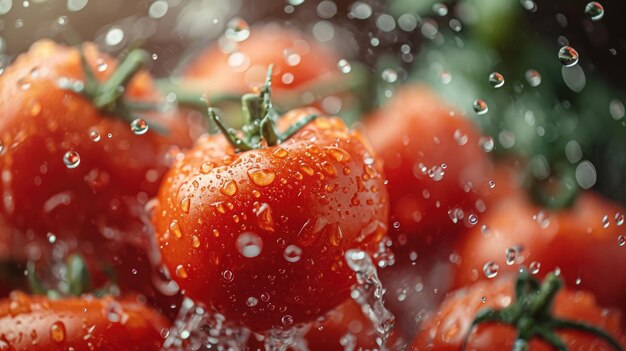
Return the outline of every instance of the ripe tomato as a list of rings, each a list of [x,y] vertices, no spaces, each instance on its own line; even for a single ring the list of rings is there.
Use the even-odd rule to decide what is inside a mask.
[[[149,125],[165,128],[169,133],[161,134],[151,130],[144,135],[136,135],[131,129],[129,120],[97,110],[89,99],[59,86],[75,80],[86,81],[78,50],[44,40],[34,43],[28,53],[19,56],[0,78],[0,96],[6,103],[0,104],[0,163],[2,203],[0,213],[7,225],[6,229],[47,245],[52,236],[63,241],[71,248],[78,242],[89,240],[98,245],[87,249],[103,251],[102,239],[135,240],[138,236],[126,234],[141,232],[143,225],[139,218],[145,201],[156,193],[159,182],[168,165],[165,156],[173,145],[185,146],[192,143],[184,122],[180,124],[175,115],[156,112],[142,114]],[[131,101],[158,102],[159,97],[147,72],[138,72],[126,87],[124,97]],[[83,49],[98,82],[110,77],[116,69],[116,62],[98,51],[93,44],[84,44]],[[26,245],[13,237],[16,242],[11,255],[24,254]],[[40,253],[28,247],[32,257],[38,257]]]
[[[0,301],[0,350],[11,350],[48,351],[73,349],[80,350],[147,350],[159,350],[163,341],[161,334],[169,325],[165,319],[147,307],[133,300],[117,300],[111,297],[98,298],[86,296],[56,300],[40,296],[30,296],[15,290],[8,299]]]
[[[211,306],[230,320],[243,323],[255,331],[263,331],[273,327],[284,328],[314,319],[338,305],[349,296],[353,275],[344,262],[344,253],[351,248],[373,249],[385,233],[388,213],[387,194],[383,183],[382,166],[364,138],[358,132],[350,131],[340,119],[333,117],[320,117],[305,126],[283,143],[238,153],[223,135],[205,136],[173,166],[162,184],[154,214],[154,224],[164,261],[187,296]],[[288,112],[279,123],[286,126],[318,112],[312,108]]]
[[[313,83],[330,82],[335,85],[341,77],[337,68],[338,57],[327,47],[319,44],[313,39],[293,30],[287,29],[276,24],[268,24],[251,28],[250,37],[241,42],[229,42],[221,47],[218,43],[206,49],[186,67],[183,78],[185,86],[212,93],[226,93],[243,94],[264,84],[267,67],[271,64],[275,65],[272,85],[273,93],[279,100],[287,91],[301,88],[306,91],[307,86]]]
[[[508,277],[495,280],[479,282],[449,295],[436,313],[429,318],[413,342],[410,350],[431,351],[448,351],[459,350],[477,313],[484,308],[502,309],[514,302],[514,281]],[[553,316],[579,322],[584,322],[601,328],[617,339],[622,345],[626,345],[626,338],[620,327],[620,314],[615,311],[607,310],[597,305],[593,294],[581,291],[561,290],[554,301]],[[516,338],[516,330],[508,325],[489,323],[476,326],[470,335],[466,351],[492,350],[511,350]],[[609,351],[614,349],[594,335],[582,332],[567,330],[556,330],[558,334],[566,344],[569,351],[604,350]],[[549,351],[555,349],[538,340],[534,339],[529,342],[529,351]]]
[[[618,278],[626,275],[626,257],[618,242],[623,232],[620,226],[623,221],[624,209],[590,192],[581,193],[571,208],[553,212],[532,204],[524,193],[518,191],[491,208],[476,226],[466,233],[456,249],[461,259],[460,264],[456,267],[455,280],[457,288],[466,285],[478,279],[487,279],[482,267],[491,261],[498,265],[500,273],[519,271],[519,263],[538,269],[537,276],[541,277],[558,267],[568,286],[593,292],[602,306],[626,308],[623,293],[626,289],[626,280]],[[509,250],[509,264],[507,264],[507,250]]]
[[[374,148],[384,160],[384,170],[387,178],[390,197],[390,208],[395,231],[421,237],[425,241],[455,231],[455,222],[470,225],[485,208],[483,197],[489,190],[491,163],[480,145],[481,139],[479,133],[470,121],[446,105],[432,92],[424,86],[408,85],[398,90],[393,98],[380,110],[366,122],[366,133]]]

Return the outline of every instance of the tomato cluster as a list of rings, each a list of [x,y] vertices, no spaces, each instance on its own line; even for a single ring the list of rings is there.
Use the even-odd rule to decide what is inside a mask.
[[[45,40],[36,43],[0,75],[0,196],[0,296],[0,350],[156,350],[174,333],[181,297],[187,297],[236,328],[252,332],[247,348],[261,349],[260,339],[297,330],[312,350],[383,349],[385,345],[416,350],[501,350],[524,346],[532,349],[606,350],[625,346],[619,313],[602,307],[625,310],[626,281],[612,278],[626,273],[620,246],[626,242],[620,234],[624,209],[591,192],[581,192],[570,207],[554,211],[532,201],[517,176],[525,160],[494,161],[489,154],[494,144],[461,112],[450,106],[425,85],[409,84],[397,89],[389,100],[364,119],[360,130],[351,129],[342,119],[319,112],[316,97],[299,100],[301,107],[279,114],[273,106],[271,92],[288,107],[301,92],[341,81],[335,53],[297,32],[270,25],[253,29],[251,36],[231,50],[211,46],[184,70],[181,88],[203,92],[190,104],[220,131],[209,135],[191,115],[183,100],[164,107],[165,96],[142,67],[145,58],[141,51],[131,51],[119,61],[99,52],[93,44],[69,47]],[[383,298],[377,275],[357,276],[345,258],[352,249],[373,257],[388,293],[386,305],[396,314],[397,328],[388,334],[375,323]],[[229,128],[231,109],[220,110],[212,103],[222,93],[242,95],[242,129]],[[432,290],[425,307],[406,296]],[[24,280],[44,296],[29,295],[12,288],[27,289]],[[415,284],[415,273],[433,278]],[[66,259],[80,254],[82,265]],[[374,303],[361,295],[373,290]]]

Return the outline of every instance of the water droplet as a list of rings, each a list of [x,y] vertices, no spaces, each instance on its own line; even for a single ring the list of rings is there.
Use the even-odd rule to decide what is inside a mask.
[[[482,115],[487,113],[488,111],[488,106],[486,102],[484,100],[480,99],[475,99],[473,103],[473,109],[478,115]]]
[[[439,80],[442,84],[446,85],[452,82],[452,76],[450,72],[446,70],[442,70],[439,75]]]
[[[189,276],[188,275],[184,267],[185,266],[178,264],[175,270],[176,275],[180,278],[185,279]]]
[[[445,4],[441,3],[436,3],[432,5],[432,8],[433,12],[440,16],[446,16],[448,13],[448,8]]]
[[[532,261],[530,265],[529,270],[531,274],[535,274],[539,273],[540,267],[541,267],[541,263],[536,261]]]
[[[499,268],[498,264],[492,261],[488,261],[483,267],[483,271],[486,277],[491,279],[497,276]]]
[[[614,215],[616,225],[619,226],[623,225],[624,221],[625,218],[623,213],[619,212],[615,213],[615,217]]]
[[[169,226],[170,231],[179,239],[182,237],[182,233],[181,229],[177,220],[172,220],[172,221]]]
[[[269,170],[263,170],[255,168],[248,170],[248,175],[251,180],[255,184],[259,186],[267,186],[273,183],[276,177],[275,171]]]
[[[198,248],[199,247],[201,243],[199,237],[195,235],[193,235],[192,238],[192,245],[194,248]]]
[[[281,318],[281,323],[282,321],[283,326],[287,327],[291,326],[294,322],[294,320],[292,316],[290,315],[286,315]]]
[[[596,21],[600,20],[604,15],[604,10],[603,6],[599,3],[594,1],[588,3],[585,7],[585,13],[591,20]]]
[[[328,147],[324,149],[326,149],[336,161],[341,162],[348,162],[351,158],[350,154],[344,150],[340,148],[336,147]]]
[[[261,238],[257,234],[250,232],[244,232],[239,235],[237,239],[236,244],[237,249],[241,255],[247,258],[252,258],[256,257],[261,253],[263,246],[263,242]]]
[[[226,31],[225,32],[225,36],[229,39],[234,41],[239,42],[246,40],[250,35],[250,31],[249,24],[244,20],[240,18],[233,18],[228,22]]]
[[[123,30],[121,28],[117,27],[111,27],[108,31],[105,37],[105,43],[109,46],[115,46],[119,44],[123,41],[125,35]]]
[[[495,88],[499,88],[503,86],[505,82],[503,75],[498,72],[494,72],[489,75],[489,83]]]
[[[494,147],[494,140],[492,137],[488,136],[484,137],[479,138],[479,142],[483,151],[485,152],[489,152],[493,151]]]
[[[50,232],[48,232],[47,235],[47,239],[49,243],[53,244],[55,243],[57,238],[56,239],[56,235]]]
[[[618,245],[618,246],[623,247],[625,244],[626,246],[626,237],[623,235],[619,235],[617,239]]]
[[[73,169],[79,166],[81,160],[80,159],[80,155],[75,151],[68,151],[64,154],[63,159],[63,161],[67,168],[72,169]]]
[[[563,46],[558,52],[558,57],[561,63],[566,67],[571,67],[577,64],[579,60],[579,55],[577,51],[571,47],[569,46]]]
[[[476,225],[478,222],[478,216],[477,216],[474,214],[470,214],[468,217],[469,224],[472,226]]]
[[[222,273],[222,279],[226,282],[232,282],[234,279],[234,275],[232,271],[228,270],[224,270]]]
[[[208,161],[203,163],[202,164],[200,168],[201,173],[206,174],[207,174],[214,168],[214,164],[211,162]]]
[[[507,248],[505,253],[506,263],[508,265],[513,265],[515,262],[517,256],[517,252],[516,248],[512,247],[513,248]]]
[[[228,180],[223,186],[220,190],[221,193],[227,196],[232,196],[236,193],[238,189],[235,181],[233,180]]]
[[[541,229],[545,229],[549,227],[550,223],[550,219],[547,213],[543,211],[540,211],[532,217],[534,221],[536,221],[539,225]]]
[[[246,305],[249,307],[253,307],[257,305],[258,303],[258,299],[254,297],[248,297],[248,299],[246,301]]]
[[[288,155],[288,151],[281,147],[277,147],[272,153],[273,156],[277,158],[283,158],[287,156]]]
[[[98,131],[92,129],[92,130],[89,131],[89,135],[90,139],[94,142],[97,142],[101,140],[101,137]]]
[[[181,201],[180,205],[181,209],[184,213],[189,213],[190,208],[190,204],[191,200],[189,197],[184,197]]]
[[[64,323],[60,321],[55,321],[52,325],[50,329],[50,336],[53,341],[59,343],[64,341],[66,337],[66,331]]]
[[[148,10],[149,17],[154,19],[158,19],[161,18],[166,15],[169,9],[169,5],[167,1],[163,0],[157,0],[151,4]]]
[[[102,58],[98,58],[96,61],[96,70],[99,72],[103,72],[107,70],[108,68],[109,67],[107,62]]]
[[[382,70],[381,76],[384,81],[388,83],[392,83],[396,82],[398,78],[398,73],[393,69],[389,68]]]
[[[536,70],[532,69],[526,70],[525,77],[527,81],[531,87],[536,87],[540,85],[542,80],[540,73]]]
[[[609,217],[609,216],[605,214],[602,219],[602,222],[603,228],[608,228],[610,224]]]
[[[257,217],[259,226],[262,229],[273,232],[274,230],[274,221],[271,208],[266,202],[260,206],[256,212]]]
[[[340,59],[338,62],[337,66],[340,71],[345,74],[347,74],[351,72],[352,68],[350,62],[345,59]]]
[[[147,123],[144,119],[138,118],[132,121],[130,126],[133,133],[137,135],[142,135],[144,134],[148,131],[149,127]]]
[[[285,248],[283,256],[284,256],[285,260],[292,263],[298,262],[301,258],[302,253],[302,249],[299,247],[295,245],[290,245]]]

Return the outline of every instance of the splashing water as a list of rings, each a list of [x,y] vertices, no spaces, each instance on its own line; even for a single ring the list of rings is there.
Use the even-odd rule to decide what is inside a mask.
[[[365,251],[353,249],[346,252],[345,257],[348,267],[356,273],[356,279],[357,283],[352,287],[351,296],[361,307],[363,313],[372,323],[379,337],[377,340],[382,350],[385,350],[385,344],[394,326],[395,320],[395,316],[383,305],[383,296],[385,292],[378,277],[376,269],[369,255]]]
[[[304,336],[309,330],[308,325],[303,327],[297,327],[286,330],[272,329],[268,331],[265,337],[264,344],[266,351],[284,351],[288,350],[303,351],[309,351],[308,345]]]
[[[231,351],[236,351],[245,349],[246,342],[250,334],[249,330],[242,328],[236,328],[228,325],[223,315],[216,313],[212,313],[199,304],[190,299],[186,298],[182,304],[177,318],[174,322],[168,333],[161,351],[174,351],[197,350],[205,349]]]

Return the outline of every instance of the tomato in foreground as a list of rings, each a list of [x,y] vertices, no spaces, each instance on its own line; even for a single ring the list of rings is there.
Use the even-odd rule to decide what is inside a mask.
[[[258,332],[274,328],[286,328],[315,319],[347,299],[354,279],[343,258],[347,250],[357,248],[373,250],[386,232],[388,205],[381,164],[361,134],[347,128],[339,118],[317,116],[319,112],[311,108],[291,111],[279,120],[280,133],[274,129],[271,114],[262,91],[260,97],[252,94],[244,96],[244,112],[248,114],[248,124],[244,126],[245,142],[229,140],[222,134],[204,137],[170,169],[160,190],[153,220],[164,261],[187,296],[211,306],[234,322],[239,322]]]
[[[55,300],[40,296],[30,296],[16,290],[6,299],[0,301],[0,350],[58,351],[71,349],[108,351],[121,350],[135,350],[140,351],[159,350],[163,341],[161,333],[169,327],[168,322],[149,308],[135,301],[129,300],[117,300],[111,297],[100,298],[85,296]]]

